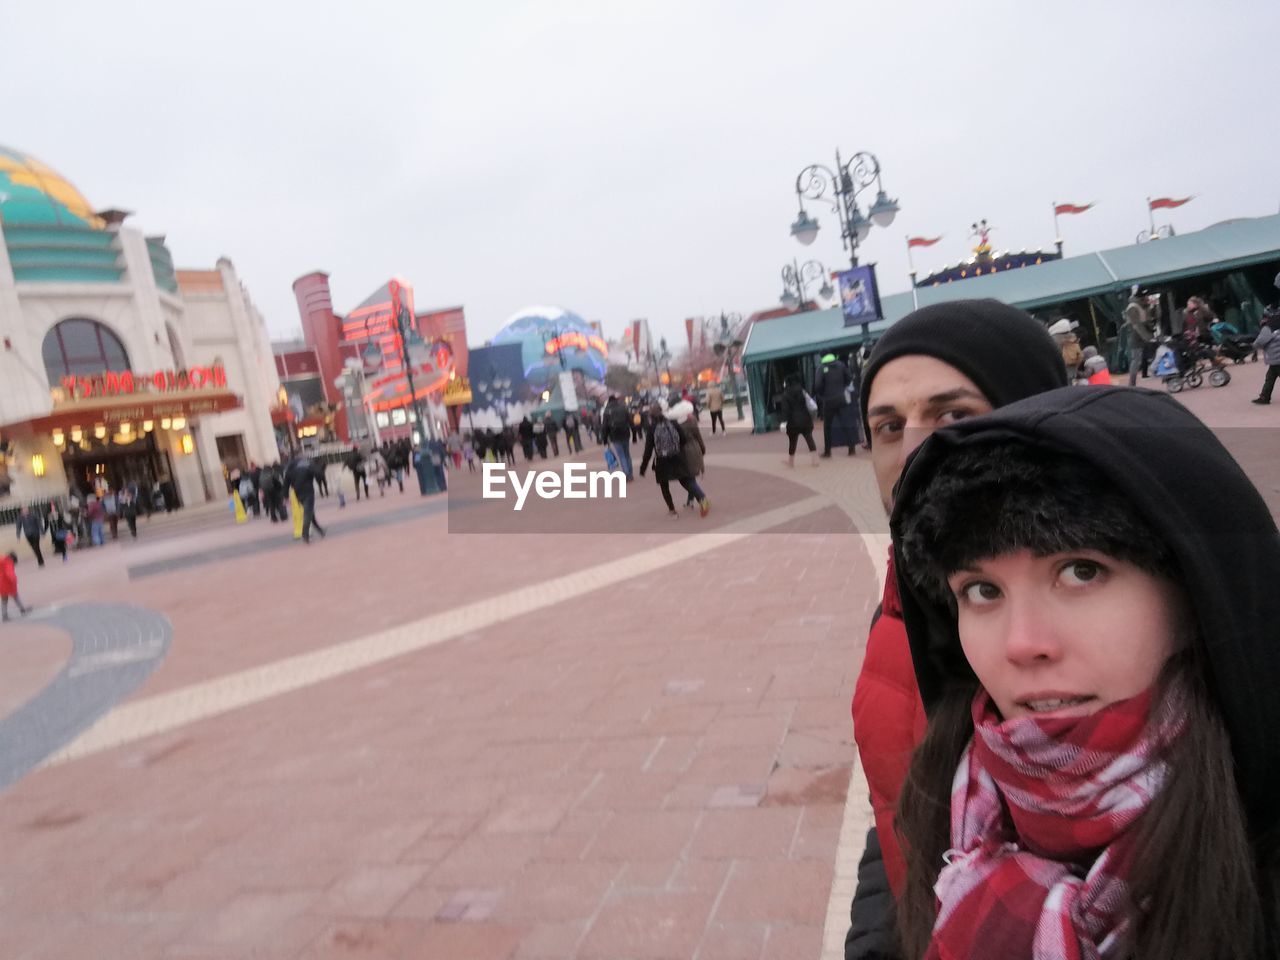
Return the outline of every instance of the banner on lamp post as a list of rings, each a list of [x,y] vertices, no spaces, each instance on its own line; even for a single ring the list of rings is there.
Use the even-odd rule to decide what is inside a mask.
[[[868,324],[883,317],[874,267],[874,265],[863,265],[838,273],[837,278],[842,312],[845,326]]]

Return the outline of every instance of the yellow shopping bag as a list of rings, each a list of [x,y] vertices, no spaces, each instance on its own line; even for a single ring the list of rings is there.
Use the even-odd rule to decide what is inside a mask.
[[[301,539],[303,535],[303,509],[295,492],[290,488],[290,503],[293,520],[293,538],[296,540]]]

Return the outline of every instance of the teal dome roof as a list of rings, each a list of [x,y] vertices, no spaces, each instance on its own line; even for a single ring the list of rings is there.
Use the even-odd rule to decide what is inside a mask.
[[[68,181],[54,170],[36,158],[0,145],[0,222],[7,226],[65,226],[102,229],[104,224],[80,192]]]

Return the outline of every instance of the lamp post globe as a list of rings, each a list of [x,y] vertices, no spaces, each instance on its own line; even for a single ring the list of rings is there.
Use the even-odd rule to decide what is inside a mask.
[[[875,201],[869,211],[870,218],[875,225],[884,228],[889,227],[893,222],[900,208],[896,200],[888,198],[882,188],[878,193]]]
[[[816,219],[809,216],[802,208],[796,219],[791,225],[791,233],[802,245],[809,246],[815,241],[821,226]]]

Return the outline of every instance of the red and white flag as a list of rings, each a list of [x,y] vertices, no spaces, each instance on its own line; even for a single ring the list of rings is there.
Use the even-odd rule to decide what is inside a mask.
[[[934,245],[940,241],[943,237],[939,236],[934,238],[922,237],[909,237],[907,241],[908,248],[923,247],[928,247]]]
[[[1055,215],[1072,214],[1080,214],[1092,208],[1096,204],[1092,203],[1081,205],[1067,203],[1055,204]]]
[[[1153,211],[1159,209],[1173,209],[1181,206],[1191,201],[1193,197],[1177,199],[1166,197],[1149,199],[1149,209]]]

